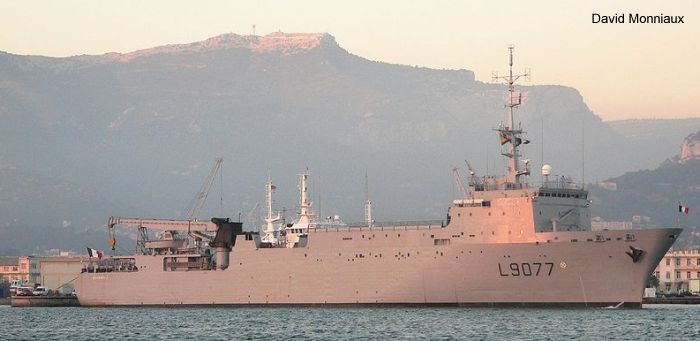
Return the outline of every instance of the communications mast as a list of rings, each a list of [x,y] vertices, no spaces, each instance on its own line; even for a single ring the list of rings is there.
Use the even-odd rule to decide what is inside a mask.
[[[506,179],[506,188],[521,188],[520,176],[529,175],[529,170],[527,164],[522,170],[520,167],[520,159],[521,155],[518,146],[521,144],[526,144],[530,142],[520,137],[523,132],[520,128],[516,129],[514,123],[514,108],[517,108],[522,102],[522,93],[515,91],[514,84],[519,78],[523,77],[527,78],[531,75],[527,71],[521,74],[513,75],[513,56],[514,46],[508,46],[509,52],[509,72],[508,76],[500,76],[493,74],[493,81],[504,80],[508,86],[508,99],[506,105],[508,109],[508,125],[505,127],[502,126],[496,129],[499,133],[501,145],[508,144],[508,151],[501,154],[509,158],[508,169],[508,173]]]

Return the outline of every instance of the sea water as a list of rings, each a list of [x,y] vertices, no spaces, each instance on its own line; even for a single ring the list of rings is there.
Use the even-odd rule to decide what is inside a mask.
[[[340,339],[419,339],[442,340],[460,339],[467,340],[700,340],[700,305],[645,305],[643,309],[592,309],[460,308],[86,308],[76,307],[54,308],[14,308],[0,305],[0,340],[176,340],[289,339],[331,340]]]

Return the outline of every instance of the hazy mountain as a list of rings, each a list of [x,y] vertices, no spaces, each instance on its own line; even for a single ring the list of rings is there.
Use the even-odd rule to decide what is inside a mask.
[[[200,216],[247,214],[263,198],[268,169],[278,186],[277,205],[295,210],[298,172],[309,166],[316,207],[322,215],[339,214],[347,221],[361,220],[365,173],[368,177],[377,220],[442,218],[455,190],[450,168],[467,160],[480,172],[505,169],[496,137],[492,129],[505,119],[504,86],[478,82],[469,70],[437,70],[369,61],[343,50],[329,34],[276,34],[260,37],[227,34],[197,43],[159,47],[125,54],[55,58],[0,53],[0,163],[11,164],[43,176],[93,189],[97,195],[117,204],[108,212],[83,205],[76,197],[75,208],[106,216],[143,214],[176,218],[200,187],[216,156],[224,156],[223,185],[213,187],[209,203]],[[574,88],[550,85],[522,87],[525,103],[517,113],[532,142],[522,150],[533,162],[533,173],[537,175],[541,157],[554,166],[554,172],[581,178],[582,135],[585,131],[585,178],[601,179],[657,164],[669,153],[643,148],[592,113]],[[27,207],[17,209],[25,215],[33,212]],[[56,224],[59,213],[45,224]],[[223,197],[223,213],[218,207]]]
[[[682,225],[686,230],[675,246],[700,248],[700,233],[698,229],[700,225],[700,166],[700,131],[687,137],[679,149],[686,152],[668,159],[656,168],[652,170],[642,170],[628,173],[605,181],[607,186],[591,186],[590,195],[593,202],[591,208],[593,215],[597,215],[607,220],[620,221],[630,221],[634,215],[646,216],[652,219],[646,225],[668,227]],[[686,215],[679,212],[678,208],[679,204],[689,207],[690,213]]]
[[[0,255],[11,255],[41,253],[48,249],[57,248],[79,250],[87,246],[104,245],[107,234],[104,226],[109,215],[115,211],[130,211],[136,213],[144,213],[136,208],[125,208],[99,196],[94,189],[86,188],[76,184],[47,177],[12,166],[0,167]],[[128,238],[124,238],[125,245],[131,245]]]
[[[639,166],[642,168],[651,168],[655,167],[670,155],[678,154],[679,150],[679,142],[687,135],[692,132],[700,130],[700,118],[690,118],[686,119],[636,119],[611,121],[606,122],[614,131],[625,137],[630,145],[644,151],[640,156],[650,163]],[[628,170],[635,170],[635,168],[631,168]]]

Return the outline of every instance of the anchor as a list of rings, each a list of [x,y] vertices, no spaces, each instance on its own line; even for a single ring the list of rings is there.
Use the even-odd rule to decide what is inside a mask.
[[[638,249],[632,246],[629,246],[629,247],[631,251],[626,251],[625,253],[632,258],[633,262],[633,263],[637,263],[641,258],[641,257],[644,253],[644,251],[640,249]]]

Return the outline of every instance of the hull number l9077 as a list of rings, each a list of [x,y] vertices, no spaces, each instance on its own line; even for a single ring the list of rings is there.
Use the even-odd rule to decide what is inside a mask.
[[[499,272],[501,276],[512,276],[514,277],[523,276],[527,277],[532,276],[551,276],[553,268],[554,263],[549,262],[543,263],[538,262],[532,263],[525,262],[523,263],[511,263],[502,265],[501,263],[498,263]]]

